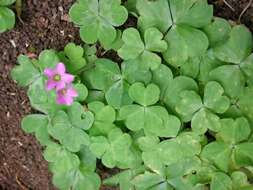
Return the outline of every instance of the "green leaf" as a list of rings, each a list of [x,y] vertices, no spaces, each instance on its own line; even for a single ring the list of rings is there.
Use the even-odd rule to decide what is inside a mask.
[[[96,159],[95,155],[91,152],[88,146],[82,146],[79,152],[78,151],[78,156],[80,160],[80,169],[83,171],[88,172],[92,172],[96,170]]]
[[[197,29],[187,26],[181,25],[179,26],[173,26],[169,31],[165,37],[165,41],[167,41],[168,45],[169,45],[167,51],[163,52],[163,57],[166,61],[167,63],[172,65],[176,67],[176,66],[180,66],[182,65],[190,58],[203,55],[206,51],[208,47],[208,39],[205,34],[201,31]]]
[[[217,58],[225,62],[239,64],[247,57],[249,56],[252,51],[253,46],[251,33],[246,27],[242,25],[238,25],[233,27],[230,33],[229,38],[226,42],[219,45],[214,48],[214,53]]]
[[[145,46],[147,50],[157,52],[164,52],[167,48],[167,43],[163,40],[163,34],[156,28],[150,28],[146,30],[144,36]]]
[[[45,50],[41,52],[39,56],[39,64],[38,64],[40,68],[42,71],[47,68],[54,68],[60,61],[60,60],[57,54],[54,50]]]
[[[84,57],[84,49],[80,46],[75,45],[74,43],[69,43],[65,46],[64,51],[64,52],[67,57],[67,62],[65,62],[67,69],[70,73],[74,73],[81,69],[82,68],[86,65],[86,61]]]
[[[129,28],[125,30],[124,31],[122,35],[122,39],[124,43],[124,44],[118,51],[119,56],[125,60],[134,59],[138,57],[145,49],[145,47],[140,35],[137,29],[133,28]]]
[[[211,190],[231,190],[232,188],[232,182],[230,178],[230,177],[223,173],[219,172],[217,172],[213,177],[210,185]]]
[[[81,83],[77,83],[79,84],[74,84],[74,88],[75,88],[78,94],[78,97],[75,99],[78,101],[83,101],[87,98],[88,94],[88,90],[86,86],[83,84]]]
[[[243,92],[239,98],[238,105],[240,109],[243,113],[244,114],[249,118],[252,123],[253,119],[253,103],[252,98],[253,88],[251,87],[246,87]]]
[[[206,133],[209,128],[212,131],[217,132],[220,130],[221,126],[219,117],[208,110],[206,109],[202,109],[196,113],[193,117],[191,122],[191,126],[193,131],[198,134],[202,134]]]
[[[85,109],[88,109],[76,102],[75,102],[70,106],[69,105],[68,110],[67,112],[70,120],[73,126],[86,130],[90,129],[94,121],[94,117],[93,113]]]
[[[253,163],[253,153],[252,155],[253,149],[253,143],[243,143],[238,145],[237,145],[235,149],[234,156],[235,162],[238,167],[240,167],[251,166]]]
[[[231,150],[230,146],[222,142],[212,142],[204,147],[202,152],[201,154],[201,158],[207,160],[208,160],[220,169],[225,172],[228,172],[229,166],[231,159]]]
[[[228,109],[230,105],[230,101],[228,97],[224,96],[223,97],[224,91],[224,90],[220,84],[214,81],[211,81],[206,84],[204,92],[204,105],[208,108],[212,110],[217,113],[223,113]]]
[[[112,129],[116,127],[113,123],[115,121],[116,117],[116,113],[113,107],[109,106],[110,105],[105,106],[102,102],[93,102],[88,104],[88,108],[95,114],[95,122],[94,122],[92,127],[90,130],[90,134],[97,136],[100,135],[107,135]]]
[[[118,55],[125,60],[137,59],[139,63],[148,69],[149,68],[153,70],[157,68],[161,63],[161,58],[153,52],[162,52],[166,50],[167,48],[167,43],[162,39],[163,35],[158,29],[154,28],[150,28],[145,31],[144,36],[144,42],[143,42],[139,33],[137,29],[133,28],[128,28],[123,32],[122,39],[124,43],[122,47],[118,50]]]
[[[7,6],[12,4],[17,0],[0,0],[0,6]]]
[[[233,183],[233,188],[235,189],[239,189],[249,185],[248,178],[247,180],[247,175],[244,173],[240,171],[236,171],[231,174],[231,178]]]
[[[218,134],[217,134],[224,142],[232,144],[236,144],[246,140],[248,139],[250,134],[251,134],[251,129],[249,123],[247,119],[243,117],[241,117],[234,120],[232,119],[222,119],[221,122],[222,127],[221,128]]]
[[[163,99],[170,83],[173,79],[173,74],[170,68],[163,64],[161,64],[157,69],[152,71],[152,82],[159,86],[161,92],[160,99]]]
[[[69,13],[71,18],[74,23],[80,26],[80,34],[83,41],[90,44],[94,43],[98,40],[103,44],[107,46],[111,44],[115,39],[117,35],[115,27],[122,25],[127,19],[128,13],[125,7],[121,5],[121,1],[119,0],[112,1],[108,0],[99,0],[101,1],[95,0],[96,1],[90,0],[83,0],[79,1],[72,6]]]
[[[128,94],[129,84],[127,83],[123,80],[119,80],[110,87],[107,91],[105,95],[105,96],[107,103],[117,109],[125,105],[128,105],[132,103],[132,101]]]
[[[165,95],[164,99],[165,105],[174,110],[176,106],[181,100],[180,96],[179,95],[182,91],[189,90],[199,91],[198,90],[198,86],[196,82],[191,78],[184,76],[179,76],[173,79],[168,85]]]
[[[121,80],[121,73],[117,63],[114,62],[108,59],[97,59],[95,62],[94,68],[85,72],[84,71],[83,78],[85,83],[89,89],[93,89],[106,91],[109,88],[114,84],[114,82],[119,80],[120,78]]]
[[[195,58],[191,58],[182,65],[180,67],[180,71],[181,75],[183,75],[193,78],[197,78],[199,74],[200,70],[201,59],[198,57],[193,57]]]
[[[137,176],[132,180],[132,182],[136,188],[146,190],[144,189],[148,189],[156,185],[157,185],[166,180],[167,179],[165,179],[159,175],[154,173],[151,173],[146,171],[145,173]]]
[[[21,126],[23,130],[27,133],[31,133],[36,132],[37,129],[43,127],[41,128],[47,127],[48,123],[48,117],[46,115],[38,114],[30,114],[32,115],[28,115],[22,119]]]
[[[27,93],[30,101],[31,106],[35,109],[42,112],[47,114],[52,115],[55,113],[64,106],[59,106],[61,105],[56,104],[56,95],[54,91],[51,91],[49,92],[45,90],[45,79],[44,79],[41,77],[35,81],[30,85]]]
[[[229,38],[230,30],[231,32],[231,27],[228,21],[222,18],[216,17],[215,17],[213,21],[208,25],[204,28],[204,31],[207,35],[209,39],[209,42],[211,47],[215,47],[217,44],[222,43],[228,39]]]
[[[31,84],[34,80],[40,76],[40,73],[37,68],[36,68],[28,57],[24,55],[20,55],[18,58],[18,61],[19,65],[14,67],[11,72],[11,77],[12,75],[13,80],[17,81],[20,86],[27,86]]]
[[[158,144],[160,141],[158,137],[152,136],[143,136],[145,137],[140,137],[138,140],[138,145],[142,151],[147,151],[154,150],[156,149]]]
[[[252,65],[253,59],[253,53],[248,57],[240,64],[240,68],[246,77],[247,79],[247,81],[252,87],[253,83],[253,63]]]
[[[72,128],[68,128],[68,129],[62,137],[61,142],[69,151],[74,152],[78,152],[81,148],[82,145],[89,145],[90,142],[88,134],[86,133],[82,130],[77,128],[71,127]]]
[[[140,83],[134,83],[129,89],[129,95],[133,101],[134,101],[141,105],[146,106],[152,105],[156,103],[159,99],[160,94],[160,90],[157,85],[153,84],[150,84],[145,87],[144,84]]]
[[[198,28],[204,27],[205,26],[210,23],[213,16],[213,9],[211,5],[208,5],[207,1],[199,0],[193,0],[185,1],[179,0],[181,1],[175,0],[171,0],[169,1],[171,13],[174,22],[179,25],[183,24]]]
[[[138,27],[140,27],[143,31],[151,27],[155,27],[159,29],[163,33],[167,31],[169,27],[173,24],[170,12],[169,4],[167,0],[147,1],[149,0],[138,0],[136,6],[137,9],[140,15],[138,19]]]
[[[181,116],[184,121],[190,121],[195,113],[203,107],[201,97],[194,91],[182,91],[179,96],[181,100],[180,100],[175,109],[177,113]]]
[[[147,84],[151,81],[152,75],[152,73],[147,69],[142,67],[142,65],[138,64],[138,60],[130,60],[128,61],[124,61],[121,66],[122,70],[122,74],[125,79],[131,84],[135,83],[136,82],[141,82]]]
[[[218,82],[221,84],[225,91],[225,94],[232,98],[236,98],[242,93],[245,83],[245,79],[243,75],[238,67],[234,65],[223,65],[213,70],[209,73],[210,79]]]
[[[15,23],[15,16],[14,12],[10,9],[6,7],[1,7],[1,4],[0,7],[0,33],[5,32],[5,31],[10,29],[14,27]]]
[[[123,132],[119,129],[113,129],[108,135],[108,140],[104,137],[100,136],[91,138],[92,142],[90,147],[92,152],[94,152],[96,156],[97,156],[102,159],[102,163],[107,167],[112,168],[116,166],[123,168],[131,166],[135,161],[133,155],[130,150],[130,148],[132,141],[130,135],[126,133],[121,133]],[[126,167],[121,167],[123,165]]]

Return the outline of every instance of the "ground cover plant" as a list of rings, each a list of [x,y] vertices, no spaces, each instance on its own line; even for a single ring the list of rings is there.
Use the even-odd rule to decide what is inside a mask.
[[[10,29],[14,27],[15,23],[15,15],[13,11],[9,8],[7,7],[13,4],[16,0],[0,0],[0,33],[5,32],[5,31]]]
[[[253,73],[252,37],[248,29],[241,25],[234,25],[221,18],[213,18],[212,7],[203,0],[180,1],[168,0],[147,1],[149,0],[129,1],[124,6],[119,1],[99,0],[80,0],[70,9],[70,17],[80,28],[80,35],[86,45],[82,46],[71,43],[66,45],[64,51],[44,50],[37,59],[30,59],[22,54],[18,59],[19,65],[13,69],[12,76],[21,86],[28,87],[28,95],[32,106],[38,113],[26,116],[22,122],[22,128],[28,133],[34,133],[36,137],[45,148],[44,157],[50,164],[50,169],[54,175],[53,182],[60,189],[99,189],[101,181],[95,171],[98,160],[107,168],[119,168],[122,172],[102,182],[106,184],[117,185],[123,190],[136,189],[188,189],[235,190],[251,189],[253,152],[252,133],[253,110],[251,96],[253,91],[252,82]],[[108,59],[96,57],[96,41],[106,50],[112,49],[117,52],[122,61],[118,63]],[[119,27],[127,20],[127,14],[133,14],[139,19],[137,28],[131,27],[123,30]]]

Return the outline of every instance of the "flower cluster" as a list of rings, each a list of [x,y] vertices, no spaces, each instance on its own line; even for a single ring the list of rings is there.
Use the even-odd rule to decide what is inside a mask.
[[[47,68],[44,70],[44,74],[48,77],[48,79],[46,83],[46,89],[49,90],[55,89],[56,90],[57,98],[57,103],[60,104],[71,105],[73,102],[73,98],[78,96],[78,95],[75,89],[73,88],[72,83],[74,79],[74,76],[70,74],[66,73],[66,69],[64,64],[62,63],[58,63],[54,69]]]

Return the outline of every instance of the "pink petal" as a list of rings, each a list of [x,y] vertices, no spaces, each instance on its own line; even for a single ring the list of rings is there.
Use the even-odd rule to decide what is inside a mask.
[[[66,86],[64,81],[60,81],[56,82],[56,90],[58,91],[64,89],[65,87]]]
[[[54,87],[55,89],[56,84],[57,86],[56,82],[52,80],[48,80],[46,84],[46,90],[48,90],[48,91],[53,89]]]
[[[67,92],[67,96],[73,97],[77,97],[78,95],[77,91],[73,88],[71,88],[73,87],[69,88]]]
[[[65,70],[65,65],[62,63],[58,63],[56,66],[55,70],[56,72],[57,73],[61,75],[65,74],[66,68]]]
[[[71,105],[73,102],[73,98],[69,96],[66,96],[65,99],[65,104],[67,105]]]
[[[45,74],[48,78],[52,78],[55,74],[54,70],[52,69],[46,68],[44,71],[44,76]]]
[[[73,83],[74,77],[74,76],[70,74],[64,74],[60,77],[62,77],[62,79],[65,83],[70,84],[72,81]]]
[[[64,96],[57,93],[57,99],[56,100],[57,104],[66,104],[66,102]]]

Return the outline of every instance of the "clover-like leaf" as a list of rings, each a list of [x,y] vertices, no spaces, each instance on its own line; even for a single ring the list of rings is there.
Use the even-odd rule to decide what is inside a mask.
[[[121,1],[119,0],[112,1],[108,0],[80,0],[72,6],[70,10],[70,17],[76,24],[80,26],[80,34],[83,41],[90,44],[95,43],[98,39],[102,44],[109,45],[116,39],[117,33],[115,27],[122,25],[127,19],[128,13],[126,9],[121,5]]]
[[[88,90],[86,86],[85,85],[81,83],[76,83],[78,84],[74,84],[74,88],[75,88],[78,94],[78,98],[77,96],[76,99],[78,101],[83,101],[87,98],[88,94]]]
[[[146,87],[141,83],[134,83],[129,89],[129,95],[133,101],[134,101],[141,105],[145,106],[149,106],[155,104],[159,99],[160,93],[160,89],[154,84],[150,84]]]
[[[49,122],[48,118],[46,115],[38,114],[32,114],[23,118],[21,124],[22,129],[27,133],[34,133],[39,142],[43,145],[46,145],[50,143],[51,142],[50,139],[48,132],[48,127],[47,129]]]
[[[252,40],[252,36],[250,32],[245,26],[239,25],[238,26],[234,26],[231,31],[228,40],[224,43],[222,43],[218,45],[214,48],[214,53],[217,58],[225,62],[239,64],[247,57],[249,56],[252,50],[253,46]]]
[[[199,91],[198,90],[198,86],[194,80],[192,78],[184,76],[180,76],[175,78],[169,83],[168,84],[167,89],[165,93],[163,101],[168,107],[174,110],[175,110],[176,105],[181,101],[181,99],[179,95],[182,91],[189,90]]]
[[[230,30],[231,32],[231,27],[228,21],[222,18],[216,17],[215,17],[213,21],[208,25],[204,28],[204,30],[207,35],[209,40],[210,46],[214,47],[215,46],[219,43],[221,43],[225,41],[229,38]]]
[[[113,123],[116,119],[116,113],[113,107],[109,106],[110,105],[105,106],[102,102],[95,101],[88,104],[88,109],[92,111],[93,112],[95,116],[95,120],[91,129],[90,130],[90,134],[95,135],[107,135],[112,129],[116,127],[114,123]]]
[[[211,190],[227,190],[232,189],[232,181],[229,176],[228,177],[225,173],[219,172],[217,172],[217,174],[216,172],[212,178],[212,180],[210,186]]]
[[[152,52],[164,52],[167,48],[167,43],[162,39],[163,35],[158,29],[154,28],[150,28],[145,31],[144,36],[144,42],[142,39],[137,29],[133,28],[127,28],[123,33],[122,38],[124,42],[123,46],[118,50],[118,52],[119,56],[125,60],[137,59],[138,61],[139,62],[147,68],[151,68],[152,70],[157,69],[161,62],[161,58],[156,54]]]
[[[221,84],[225,91],[226,96],[227,95],[231,98],[235,98],[239,96],[242,92],[245,84],[245,79],[243,75],[238,67],[234,65],[224,65],[217,68],[216,68],[209,73],[210,80],[213,80],[218,82]]]
[[[91,141],[92,141],[91,145],[90,146],[92,152],[94,151],[95,155],[96,155],[100,158],[101,158],[104,165],[110,168],[117,166],[119,167],[124,166],[128,167],[132,165],[134,161],[133,153],[131,152],[130,148],[132,141],[131,136],[128,134],[124,133],[119,129],[113,129],[108,135],[108,140],[104,137],[100,136],[96,137],[92,137]]]
[[[71,122],[73,126],[86,130],[90,129],[94,121],[94,117],[93,113],[87,110],[86,109],[85,107],[76,102],[75,102],[68,108],[67,112]]]
[[[160,95],[160,99],[163,100],[166,92],[168,88],[169,84],[173,79],[173,74],[170,68],[165,65],[161,64],[156,70],[152,71],[152,82],[159,86],[161,93]]]
[[[248,190],[246,189],[249,188],[249,189],[252,188],[252,184],[251,186],[250,183],[248,181],[247,175],[244,173],[240,171],[236,171],[231,174],[231,178],[233,183],[233,188],[242,189]]]
[[[34,80],[40,76],[40,72],[39,71],[28,57],[24,55],[20,55],[18,58],[18,61],[19,65],[14,67],[11,72],[11,77],[12,75],[13,80],[17,81],[20,86],[27,86],[33,82]]]
[[[177,105],[175,109],[178,114],[182,117],[184,121],[190,121],[194,114],[195,113],[203,107],[202,101],[200,96],[194,91],[185,91],[181,92],[180,95],[179,95],[181,99]]]
[[[228,171],[230,162],[231,162],[231,154],[232,150],[229,145],[226,144],[222,142],[213,142],[205,146],[201,154],[201,158],[207,160],[208,160],[220,169],[226,172]]]
[[[191,127],[193,131],[199,134],[203,134],[209,129],[212,131],[217,132],[220,130],[221,126],[220,122],[220,118],[216,115],[211,112],[207,109],[203,108],[205,109],[202,109],[195,114],[194,115],[191,122]]]
[[[221,138],[224,142],[233,144],[237,144],[248,139],[250,134],[251,134],[251,129],[249,123],[247,119],[243,117],[239,117],[241,118],[236,118],[235,120],[231,119],[222,119],[221,122],[221,128],[218,134],[217,134],[219,138]]]
[[[253,163],[253,154],[252,156],[253,148],[253,143],[249,142],[250,143],[245,142],[247,143],[244,143],[237,145],[235,149],[234,156],[235,162],[238,167],[251,166]]]
[[[252,65],[253,59],[253,54],[252,54],[244,60],[240,65],[240,67],[242,71],[246,77],[247,78],[247,82],[252,86],[253,82],[253,63]]]
[[[203,55],[206,51],[208,47],[208,39],[206,35],[201,31],[197,29],[187,26],[181,25],[183,26],[175,26],[170,29],[168,33],[165,37],[164,39],[168,42],[169,46],[169,48],[163,54],[164,59],[170,64],[174,66],[180,66],[184,64],[189,58],[191,58]],[[194,41],[196,43],[191,43]]]
[[[67,69],[70,73],[74,73],[78,71],[86,65],[86,59],[84,57],[84,49],[80,46],[78,46],[73,43],[70,43],[66,45],[64,49],[64,53],[66,57],[65,56],[64,62],[66,65]]]
[[[13,4],[16,0],[0,0],[0,6],[5,6]]]
[[[15,23],[15,16],[14,12],[10,9],[6,7],[2,7],[0,3],[0,33],[5,32],[5,31],[10,29],[14,27]],[[5,2],[2,2],[2,5],[6,5],[5,4]],[[6,4],[7,5],[13,2],[8,2],[8,4]],[[1,4],[1,0],[0,2]]]
[[[205,87],[204,94],[204,105],[208,108],[216,112],[217,113],[223,113],[228,109],[230,105],[230,101],[228,97],[224,96],[223,97],[224,90],[220,84],[216,82],[212,81],[213,82],[208,82]]]
[[[45,50],[40,53],[39,58],[38,66],[40,67],[41,71],[44,71],[44,69],[49,68],[54,68],[60,61],[59,57],[56,52],[56,51],[49,49],[51,50]]]
[[[252,98],[253,88],[251,87],[246,87],[243,91],[243,92],[239,97],[238,105],[243,114],[244,114],[249,118],[252,123],[253,119],[253,103]]]

